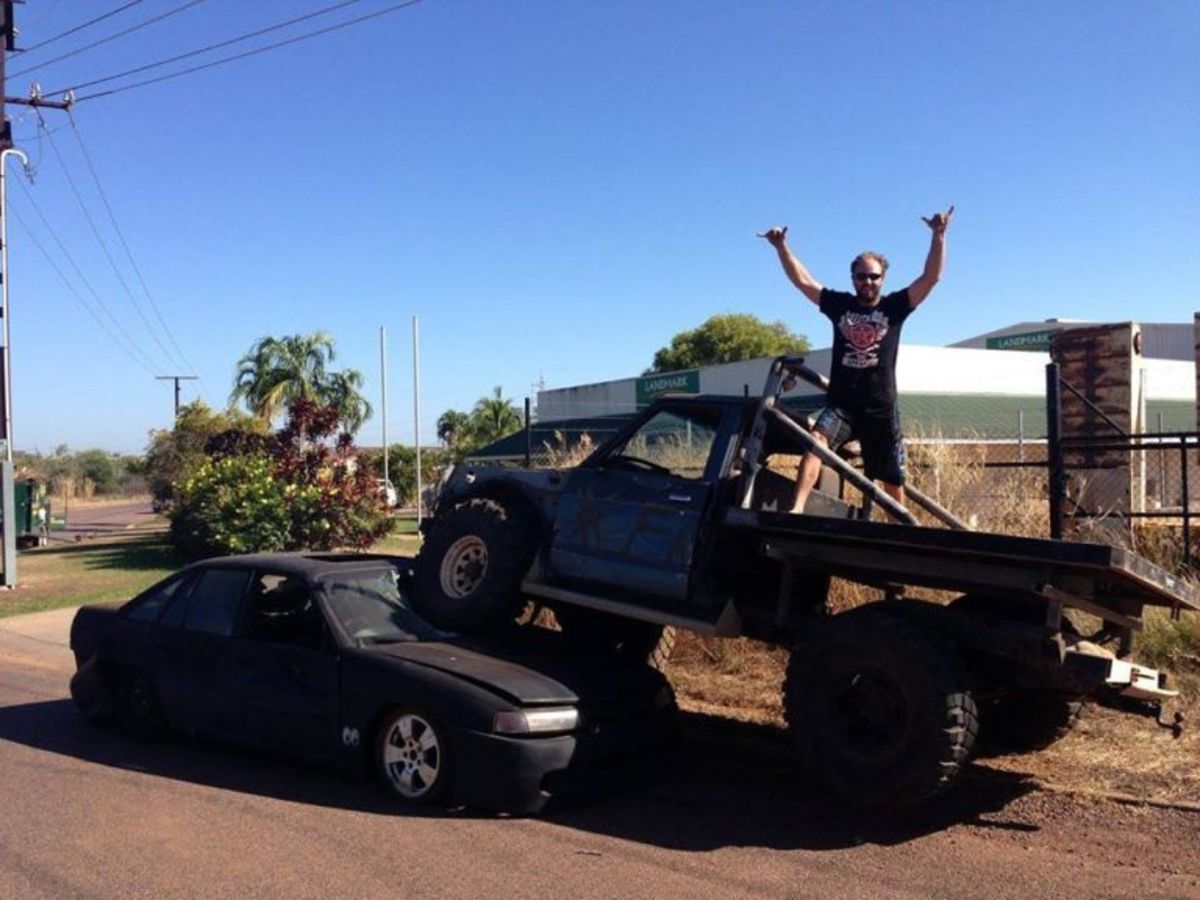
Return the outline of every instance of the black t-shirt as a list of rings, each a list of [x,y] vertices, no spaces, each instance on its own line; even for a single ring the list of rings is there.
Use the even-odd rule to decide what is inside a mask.
[[[834,323],[829,397],[832,404],[857,411],[880,413],[889,412],[896,404],[895,366],[902,324],[912,311],[907,288],[885,295],[875,307],[862,305],[854,294],[823,289],[820,298],[820,311]]]

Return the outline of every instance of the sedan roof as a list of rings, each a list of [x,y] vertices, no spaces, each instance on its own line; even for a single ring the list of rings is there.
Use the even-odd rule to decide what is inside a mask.
[[[245,554],[210,558],[194,564],[198,567],[208,566],[270,569],[282,573],[301,575],[313,579],[343,571],[386,565],[393,566],[405,566],[411,562],[410,558],[381,554],[354,552],[319,552],[305,551],[301,552]]]

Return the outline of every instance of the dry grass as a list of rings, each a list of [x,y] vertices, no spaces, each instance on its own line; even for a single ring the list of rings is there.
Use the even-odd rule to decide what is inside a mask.
[[[574,445],[568,444],[563,432],[555,430],[553,442],[544,441],[542,451],[534,461],[534,468],[571,468],[577,466],[595,450],[595,444],[590,434],[584,433]]]
[[[787,649],[742,638],[733,639],[705,637],[682,631],[677,637],[675,648],[667,668],[667,673],[678,694],[681,706],[687,709],[723,715],[742,720],[783,725],[781,690],[788,654]]]

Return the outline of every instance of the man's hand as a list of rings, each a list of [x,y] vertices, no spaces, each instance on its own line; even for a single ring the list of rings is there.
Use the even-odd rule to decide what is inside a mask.
[[[784,245],[786,238],[788,228],[785,226],[781,228],[777,227],[773,227],[762,233],[758,233],[757,236],[766,239],[771,245],[777,249]]]
[[[936,235],[942,235],[946,230],[955,211],[953,204],[945,213],[938,212],[931,217],[922,217],[922,219]]]

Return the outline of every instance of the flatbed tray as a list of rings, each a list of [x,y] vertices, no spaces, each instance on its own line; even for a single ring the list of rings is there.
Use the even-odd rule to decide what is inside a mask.
[[[893,582],[962,591],[1025,596],[1042,593],[1047,586],[1076,595],[1124,615],[1139,616],[1144,605],[1200,611],[1200,589],[1130,551],[1104,544],[1053,540],[907,525],[730,508],[725,511],[723,522],[726,527],[755,529],[770,552],[801,566],[868,583]]]

